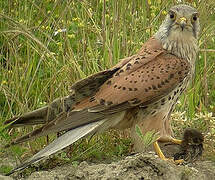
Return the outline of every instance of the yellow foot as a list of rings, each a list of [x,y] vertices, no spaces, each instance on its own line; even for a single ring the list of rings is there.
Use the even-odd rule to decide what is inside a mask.
[[[162,160],[166,160],[167,159],[164,155],[159,146],[157,141],[156,141],[153,143],[154,149],[157,154]]]
[[[171,138],[170,141],[171,142],[175,144],[181,145],[182,144],[182,140],[177,139],[173,138]]]
[[[182,159],[178,159],[180,160],[174,160],[174,163],[178,165],[179,164],[185,163],[184,162],[184,160]]]
[[[184,160],[182,159],[176,160],[168,158],[165,157],[165,156],[161,150],[157,141],[156,140],[153,144],[155,151],[159,157],[163,160],[172,162],[176,164],[180,164],[184,162]],[[178,142],[180,141],[179,139]]]
[[[165,158],[161,160],[167,161],[173,163],[177,165],[181,164],[185,161],[183,159],[175,160],[172,158]]]

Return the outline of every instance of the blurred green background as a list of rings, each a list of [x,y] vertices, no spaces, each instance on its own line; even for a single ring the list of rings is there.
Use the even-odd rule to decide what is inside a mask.
[[[175,135],[180,138],[184,128],[189,127],[197,128],[204,133],[206,139],[205,146],[205,156],[215,159],[213,155],[215,151],[215,49],[215,4],[213,0],[176,1],[170,0],[87,0],[78,1],[72,0],[46,0],[42,1],[32,0],[2,0],[0,4],[0,137],[1,145],[8,143],[11,139],[22,135],[34,129],[27,127],[6,131],[3,123],[6,119],[38,108],[52,101],[57,97],[67,95],[69,87],[76,81],[98,71],[106,69],[114,65],[122,58],[134,54],[148,38],[155,33],[171,6],[181,2],[189,4],[199,9],[202,29],[199,41],[200,51],[196,66],[196,75],[190,87],[182,96],[172,116]],[[60,158],[73,160],[84,159],[116,159],[127,154],[132,150],[128,132],[110,131],[92,138],[83,140],[75,144],[72,148],[72,152],[67,151],[60,154]],[[25,158],[34,154],[56,136],[44,137],[19,146],[15,146],[8,149],[0,149],[0,156],[8,155]]]

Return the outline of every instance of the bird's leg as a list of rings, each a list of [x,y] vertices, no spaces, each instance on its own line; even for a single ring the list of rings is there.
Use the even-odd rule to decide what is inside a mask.
[[[167,161],[167,160],[176,163],[174,164],[179,164],[184,162],[184,161],[183,159],[175,160],[168,158],[167,159],[161,150],[160,145],[159,147],[158,140],[160,139],[157,140],[153,143],[154,149],[158,156],[163,160]],[[174,139],[176,138],[171,138],[170,141],[171,142],[175,144],[179,144],[180,145],[182,141],[183,140]]]
[[[163,160],[168,160],[164,155],[160,148],[160,145],[159,147],[158,141],[155,141],[153,144],[155,152],[156,152],[159,157]]]

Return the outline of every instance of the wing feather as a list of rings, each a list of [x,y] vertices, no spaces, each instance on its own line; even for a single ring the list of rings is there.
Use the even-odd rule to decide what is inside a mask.
[[[109,106],[114,106],[128,102],[132,106],[136,106],[140,104],[161,98],[172,91],[181,83],[182,83],[185,78],[189,73],[190,65],[186,60],[177,58],[173,55],[167,54],[162,54],[154,59],[154,60],[147,63],[143,66],[139,67],[135,72],[133,71],[126,72],[110,79],[111,83],[105,83],[95,95],[95,99],[102,104]]]

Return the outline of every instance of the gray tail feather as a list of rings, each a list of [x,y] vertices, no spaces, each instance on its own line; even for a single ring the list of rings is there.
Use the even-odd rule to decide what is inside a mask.
[[[53,102],[46,106],[35,110],[24,114],[20,116],[17,116],[5,121],[4,124],[8,125],[9,128],[23,126],[28,125],[32,125],[45,124],[55,119],[60,113],[64,112],[68,112],[74,105],[76,101],[73,97],[75,95],[71,95],[64,97],[55,99]]]
[[[93,122],[99,121],[104,119],[109,116],[99,113],[89,113],[87,109],[85,109],[81,111],[74,111],[69,113],[61,113],[55,120],[48,123],[39,128],[38,128],[31,132],[27,134],[16,139],[10,143],[4,146],[6,148],[11,147],[9,146],[25,142],[34,138],[42,136],[47,135],[50,133],[56,133],[58,132],[71,130],[80,127],[84,126]]]
[[[50,104],[46,106],[35,110],[24,114],[20,116],[17,116],[5,121],[4,124],[9,125],[10,128],[15,127],[23,126],[27,125],[31,125],[44,124],[52,120],[64,109],[61,107],[65,105],[62,103],[65,98],[64,96],[64,98],[60,98],[56,99]]]
[[[43,124],[45,123],[44,117],[46,116],[48,108],[46,105],[45,107],[41,108],[38,109],[31,112],[29,112],[21,116],[17,116],[10,119],[4,122],[4,124],[9,125],[9,127],[17,127],[26,125],[30,125]]]
[[[9,173],[5,175],[10,175],[18,171],[22,170],[26,168],[32,164],[40,161],[44,159],[62,149],[70,145],[80,139],[89,135],[91,135],[97,132],[105,129],[108,128],[107,125],[109,123],[104,123],[108,120],[106,119],[104,119],[99,121],[88,124],[84,126],[73,129],[67,132],[55,140],[43,149],[36,154],[31,158],[26,161],[25,162],[14,169]]]

